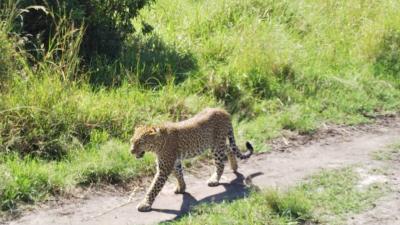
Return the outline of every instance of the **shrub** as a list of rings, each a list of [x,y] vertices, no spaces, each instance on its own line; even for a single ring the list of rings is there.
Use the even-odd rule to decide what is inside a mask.
[[[113,58],[117,56],[122,46],[123,41],[129,33],[135,31],[130,20],[137,15],[139,10],[152,0],[52,0],[21,0],[16,3],[17,8],[20,12],[20,16],[15,18],[13,26],[13,30],[30,41],[26,46],[30,49],[47,48],[53,36],[57,31],[58,20],[66,15],[70,18],[72,24],[78,27],[85,25],[86,29],[83,39],[81,54],[88,61],[93,56],[98,54]],[[0,10],[8,10],[10,3],[4,2],[0,4]]]

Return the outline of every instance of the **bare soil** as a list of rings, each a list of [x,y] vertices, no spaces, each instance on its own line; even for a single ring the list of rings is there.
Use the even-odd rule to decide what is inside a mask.
[[[212,166],[204,167],[196,173],[186,174],[187,193],[180,195],[173,194],[175,180],[171,179],[165,186],[153,205],[153,211],[146,213],[141,213],[136,210],[136,206],[143,197],[144,193],[141,189],[128,203],[129,193],[109,191],[98,193],[89,192],[84,198],[79,198],[63,202],[49,203],[24,213],[19,219],[7,222],[14,225],[24,225],[77,224],[155,224],[163,221],[174,220],[190,210],[193,206],[206,202],[219,202],[225,199],[236,199],[245,197],[249,192],[249,185],[259,188],[276,187],[281,189],[294,185],[322,169],[339,168],[355,164],[367,166],[378,165],[390,162],[377,161],[370,157],[372,153],[390,144],[400,141],[400,121],[398,117],[384,118],[379,119],[373,124],[352,127],[346,126],[328,126],[311,135],[301,135],[290,132],[269,143],[275,151],[268,153],[258,154],[248,160],[239,162],[239,173],[233,174],[227,166],[220,185],[216,187],[208,187],[206,181],[213,170]],[[369,182],[380,179],[393,185],[393,192],[377,202],[375,206],[364,213],[349,218],[348,223],[353,224],[400,224],[399,218],[400,214],[400,160],[393,160],[390,164],[391,169],[387,176],[379,178],[366,177],[363,182]]]

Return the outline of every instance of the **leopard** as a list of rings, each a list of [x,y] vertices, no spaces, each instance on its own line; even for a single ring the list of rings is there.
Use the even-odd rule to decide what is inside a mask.
[[[142,158],[146,152],[151,152],[155,154],[156,158],[156,173],[146,193],[144,198],[137,206],[137,210],[141,212],[151,211],[152,204],[166,182],[171,173],[175,176],[177,183],[175,190],[175,194],[184,194],[186,189],[183,173],[182,160],[192,158],[201,154],[209,149],[216,169],[206,183],[211,187],[218,185],[224,170],[224,161],[228,160],[231,168],[235,173],[238,169],[237,158],[241,160],[247,159],[253,154],[254,150],[252,144],[247,141],[246,144],[247,151],[242,153],[236,144],[231,120],[231,116],[226,110],[219,108],[207,108],[190,118],[179,122],[168,122],[158,125],[144,125],[138,126],[134,129],[134,133],[130,141],[131,143],[130,152],[138,159]],[[228,139],[229,145],[227,144]]]

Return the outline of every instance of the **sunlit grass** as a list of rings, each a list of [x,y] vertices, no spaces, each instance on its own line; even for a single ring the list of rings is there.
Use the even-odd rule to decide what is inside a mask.
[[[60,195],[67,194],[75,189],[76,185],[84,187],[91,184],[117,184],[121,185],[136,181],[136,182],[146,176],[151,176],[154,172],[154,156],[147,153],[144,159],[138,160],[133,157],[128,150],[129,146],[118,141],[109,141],[103,144],[93,145],[84,150],[78,150],[69,152],[62,161],[48,161],[26,156],[23,160],[16,154],[0,155],[1,171],[0,178],[2,181],[0,185],[0,205],[2,210],[11,210],[16,208],[18,204],[23,202],[30,203],[44,199],[50,195]]]
[[[356,187],[359,180],[358,174],[351,168],[345,168],[337,170],[327,170],[316,174],[307,181],[286,191],[282,191],[275,189],[270,189],[260,192],[252,193],[249,197],[231,202],[224,202],[220,204],[204,204],[195,208],[189,214],[178,220],[166,224],[277,224],[301,224],[305,222],[309,222],[327,224],[341,224],[348,215],[369,207],[373,201],[383,194],[384,190],[379,185],[373,184],[363,191]]]

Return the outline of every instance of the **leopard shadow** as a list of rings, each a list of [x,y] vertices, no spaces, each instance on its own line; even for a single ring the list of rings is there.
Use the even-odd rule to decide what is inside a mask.
[[[252,189],[259,189],[255,186],[250,187],[244,182],[247,180],[251,180],[252,178],[263,174],[262,172],[258,172],[250,175],[246,177],[242,174],[238,172],[235,172],[236,178],[228,183],[222,183],[218,184],[225,188],[225,191],[214,195],[209,196],[199,200],[195,199],[190,193],[185,192],[183,195],[183,201],[180,210],[161,209],[155,208],[152,209],[153,211],[171,214],[175,214],[177,216],[172,219],[163,222],[168,222],[179,219],[188,213],[194,206],[199,205],[205,203],[220,203],[223,201],[231,201],[247,197],[250,193]]]

